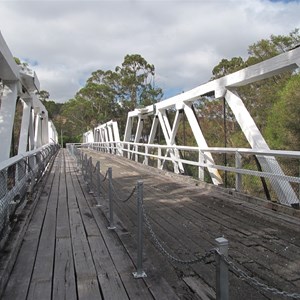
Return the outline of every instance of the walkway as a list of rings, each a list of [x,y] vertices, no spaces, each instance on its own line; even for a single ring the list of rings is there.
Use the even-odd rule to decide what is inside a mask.
[[[300,292],[300,218],[287,216],[259,206],[232,199],[227,195],[219,193],[215,190],[195,185],[195,182],[176,175],[163,172],[117,157],[91,151],[88,155],[93,157],[94,163],[100,161],[102,176],[108,167],[112,167],[116,200],[114,204],[116,230],[108,230],[107,180],[103,182],[100,208],[95,205],[100,201],[94,195],[90,194],[74,161],[65,150],[59,152],[29,224],[7,286],[2,299],[143,299],[213,299],[215,286],[215,264],[213,256],[201,263],[189,265],[170,262],[155,246],[150,234],[146,231],[144,255],[144,268],[148,278],[134,279],[131,274],[135,270],[136,252],[136,202],[134,198],[125,203],[120,201],[128,196],[138,180],[142,179],[144,183],[144,199],[145,209],[153,229],[165,249],[172,255],[184,260],[200,256],[215,246],[214,239],[224,235],[230,242],[229,256],[232,261],[239,267],[268,285],[291,292]],[[230,299],[284,299],[261,290],[251,287],[247,282],[240,279],[231,270],[230,275]]]

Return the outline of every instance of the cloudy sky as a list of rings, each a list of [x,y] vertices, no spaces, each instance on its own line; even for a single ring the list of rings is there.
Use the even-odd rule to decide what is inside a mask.
[[[235,56],[247,57],[247,47],[263,38],[267,38],[272,34],[286,35],[296,28],[300,28],[300,1],[256,0],[138,0],[52,1],[0,0],[0,30],[13,55],[28,63],[36,71],[42,88],[50,92],[51,98],[58,102],[64,102],[73,97],[84,84],[91,73],[98,69],[112,69],[121,64],[126,54],[140,54],[150,63],[156,66],[155,84],[165,90],[165,98],[207,82],[210,78],[213,67],[223,58],[231,58]]]

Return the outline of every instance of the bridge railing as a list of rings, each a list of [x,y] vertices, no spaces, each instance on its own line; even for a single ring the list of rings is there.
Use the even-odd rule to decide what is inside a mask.
[[[30,196],[36,183],[39,181],[48,165],[50,160],[56,153],[59,147],[57,144],[49,144],[35,150],[22,154],[17,155],[2,162],[0,162],[0,245],[2,246],[6,239],[11,228],[16,211],[21,212],[30,197],[24,197],[29,193]]]
[[[297,196],[298,200],[300,193],[300,180],[299,176],[300,168],[300,151],[292,151],[272,150],[266,151],[243,148],[223,148],[211,147],[204,149],[198,147],[182,146],[173,146],[127,142],[99,142],[95,143],[76,144],[76,147],[81,147],[122,156],[140,163],[161,169],[165,169],[173,171],[174,161],[178,163],[182,163],[189,172],[186,174],[197,178],[204,182],[211,183],[211,178],[207,174],[207,168],[219,170],[223,180],[223,186],[239,192],[266,199],[282,203],[281,199],[278,199],[278,194],[273,191],[271,183],[272,180],[280,180],[283,184],[281,185],[289,187],[283,192],[288,193],[291,186],[293,191],[293,197]],[[259,156],[267,158],[271,164],[273,159],[276,163],[280,163],[281,169],[278,173],[262,171],[259,163],[257,159]],[[168,154],[171,150],[181,152],[180,158],[168,156]],[[299,206],[298,201],[283,203],[298,209]],[[215,158],[211,161],[211,153]]]

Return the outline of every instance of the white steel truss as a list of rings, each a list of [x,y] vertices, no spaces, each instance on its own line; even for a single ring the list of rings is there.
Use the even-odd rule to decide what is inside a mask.
[[[10,156],[13,128],[15,119],[17,101],[21,101],[23,108],[20,135],[18,143],[18,155],[38,148],[49,143],[57,143],[57,133],[52,122],[49,125],[48,113],[45,107],[37,97],[35,92],[39,91],[39,82],[36,73],[25,67],[17,65],[5,41],[0,32],[0,83],[2,86],[0,89],[2,92],[0,95],[1,100],[0,115],[0,138],[1,142],[0,153],[0,162],[9,158]]]
[[[139,143],[140,141],[144,120],[151,116],[153,117],[152,126],[149,135],[148,144],[153,144],[158,125],[160,125],[166,142],[168,146],[175,146],[175,138],[181,116],[184,112],[199,148],[207,150],[208,146],[192,108],[193,102],[208,94],[214,94],[215,99],[222,98],[227,102],[252,149],[258,151],[268,151],[270,149],[255,123],[238,94],[235,88],[251,83],[276,75],[288,70],[294,70],[300,66],[300,47],[257,64],[231,74],[199,86],[191,90],[147,107],[129,112],[124,137],[124,142],[130,142]],[[281,202],[290,204],[299,203],[298,197],[288,182],[279,178],[269,179],[277,195]],[[260,155],[256,155],[261,165],[263,171],[276,174],[283,175],[283,171],[274,157]],[[173,158],[174,172],[179,173],[184,172],[182,164],[178,162],[179,154],[173,147],[166,154]],[[215,168],[207,168],[215,185],[222,184],[222,179],[218,172]],[[166,115],[168,108],[176,111],[175,118],[172,127]],[[206,159],[213,165],[215,164],[211,153],[205,152]],[[137,118],[137,124],[136,129],[133,133],[134,118]],[[203,171],[200,167],[199,174],[203,178]]]
[[[116,121],[110,121],[102,125],[97,126],[94,130],[93,134],[94,140],[94,142],[101,143],[107,143],[107,151],[115,154],[122,155],[122,151],[120,145],[120,138],[118,126]]]
[[[259,162],[263,172],[267,173],[271,184],[281,203],[292,205],[294,204],[299,205],[299,199],[288,181],[283,179],[285,176],[280,166],[274,157],[268,153],[272,152],[238,94],[236,88],[251,83],[277,75],[285,71],[292,71],[300,67],[300,49],[299,47],[262,62],[231,74],[199,86],[193,89],[155,104],[129,112],[125,129],[123,146],[132,147],[134,149],[127,149],[128,157],[131,155],[136,155],[136,161],[139,153],[137,149],[141,144],[141,140],[144,122],[147,118],[152,117],[152,124],[147,143],[142,140],[143,144],[150,146],[145,147],[145,162],[148,158],[148,152],[149,147],[153,146],[158,127],[160,124],[166,143],[167,150],[165,155],[170,157],[167,159],[172,161],[174,166],[174,172],[179,173],[184,172],[182,162],[175,144],[175,138],[182,114],[184,113],[188,121],[199,149],[199,178],[203,180],[204,176],[203,166],[207,167],[213,183],[216,185],[222,184],[222,180],[220,175],[215,167],[215,163],[209,147],[198,123],[197,117],[193,109],[193,103],[200,100],[205,95],[214,95],[215,99],[225,99],[246,138],[250,145],[252,150]],[[98,135],[97,141],[108,141],[116,145],[113,134],[110,136],[107,130]],[[174,121],[171,126],[167,116],[167,110],[176,111]],[[97,127],[98,129],[107,127],[106,124]],[[163,165],[158,158],[158,166],[163,167]],[[157,157],[161,157],[159,153]]]

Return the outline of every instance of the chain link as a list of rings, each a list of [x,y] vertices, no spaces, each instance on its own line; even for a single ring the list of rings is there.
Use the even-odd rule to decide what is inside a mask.
[[[244,271],[234,264],[234,262],[229,260],[227,256],[222,255],[216,248],[216,252],[221,256],[228,266],[232,268],[240,277],[248,281],[251,285],[267,292],[269,292],[275,295],[276,295],[293,298],[296,299],[300,299],[300,294],[296,293],[290,293],[285,291],[281,291],[276,288],[272,287],[270,287],[267,285],[259,281],[255,278],[250,276]]]
[[[108,174],[108,170],[107,170],[103,180],[102,181],[102,182],[106,181]]]
[[[136,190],[136,186],[134,186],[134,187],[129,195],[126,199],[122,199],[119,197],[117,192],[112,182],[112,189],[117,199],[122,202],[125,203],[131,199],[134,194]]]
[[[210,257],[215,253],[215,249],[212,249],[207,252],[202,256],[194,259],[188,260],[183,260],[175,257],[167,251],[157,237],[157,236],[153,230],[152,226],[146,213],[144,205],[142,205],[143,214],[145,222],[146,225],[155,244],[160,252],[164,255],[169,259],[177,263],[182,264],[188,265],[198,263],[205,260]]]

